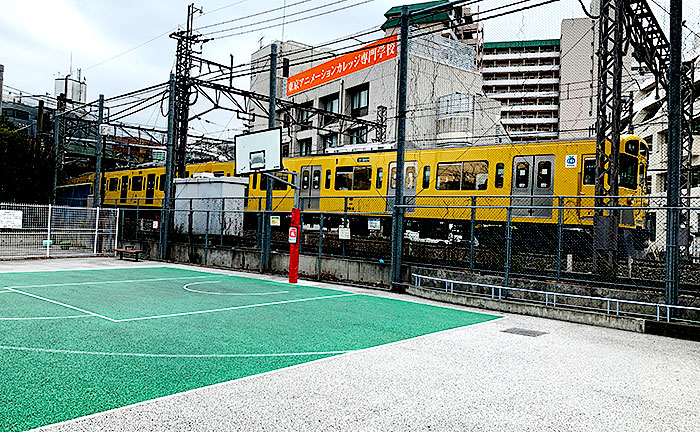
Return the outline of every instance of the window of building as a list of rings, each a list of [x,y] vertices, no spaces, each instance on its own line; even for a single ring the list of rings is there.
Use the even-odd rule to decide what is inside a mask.
[[[330,148],[334,148],[338,146],[338,134],[328,134],[330,135],[326,135],[322,136],[323,145],[324,151],[325,151]]]
[[[359,117],[364,116],[368,114],[369,90],[369,85],[368,83],[353,88],[348,90],[348,92],[351,102],[351,115],[354,117]]]
[[[457,93],[442,96],[438,98],[437,111],[438,119],[455,118],[474,118],[474,96],[469,94]]]
[[[349,131],[350,139],[350,144],[363,144],[367,142],[367,129],[368,128],[364,127],[353,129]]]
[[[134,176],[132,182],[132,191],[142,191],[143,187],[143,177],[141,176]]]
[[[430,184],[430,166],[425,166],[423,172],[422,188],[424,189],[428,189]]]
[[[311,154],[312,141],[310,137],[306,139],[302,139],[298,141],[301,156],[306,156]]]
[[[367,165],[365,166],[356,166],[336,167],[335,185],[335,190],[369,190],[371,187],[371,174],[372,170],[371,166]]]
[[[504,183],[504,177],[505,167],[503,163],[497,163],[496,167],[496,171],[495,182],[494,184],[496,188],[502,188]]]
[[[110,178],[108,184],[108,190],[111,191],[117,191],[118,189],[118,183],[119,179],[117,178]]]
[[[312,128],[312,118],[313,112],[309,109],[313,107],[312,101],[307,103],[303,104],[301,108],[298,108],[297,115],[297,119],[298,123],[301,127],[301,130],[306,130]]]
[[[321,107],[324,111],[335,113],[339,113],[339,96],[338,92],[320,99]],[[337,117],[333,116],[325,115],[323,117],[323,126],[337,121]]]
[[[289,144],[283,144],[282,147],[282,157],[289,157]]]
[[[383,184],[383,168],[377,168],[376,187],[376,189],[381,189]]]

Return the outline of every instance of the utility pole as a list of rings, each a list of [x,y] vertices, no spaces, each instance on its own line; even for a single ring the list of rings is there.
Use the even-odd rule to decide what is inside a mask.
[[[0,118],[2,115],[2,111],[3,91],[4,71],[4,65],[0,64]]]
[[[263,219],[263,240],[261,258],[261,270],[266,271],[270,269],[271,239],[271,230],[270,219],[272,208],[273,182],[273,178],[267,178],[266,187],[266,198],[265,211]],[[277,66],[277,44],[271,44],[270,49],[269,94],[268,117],[268,127],[271,129],[275,127],[277,80],[276,72]]]
[[[95,172],[95,176],[93,190],[93,207],[101,207],[101,187],[102,165],[102,161],[104,146],[102,131],[102,126],[104,119],[104,94],[99,94],[97,128],[95,138],[95,153],[96,157]]]
[[[198,42],[204,42],[208,41],[193,33],[193,24],[194,14],[198,12],[202,13],[202,9],[196,7],[191,3],[188,7],[186,30],[173,33],[169,37],[177,40],[175,76],[176,76],[175,119],[176,117],[175,140],[176,145],[175,154],[175,167],[176,173],[179,178],[184,178],[185,174],[187,143],[189,124],[189,110],[191,90],[190,81],[190,76],[193,63],[192,59],[193,49],[193,45]]]
[[[666,304],[677,305],[678,299],[679,273],[678,269],[679,253],[679,238],[681,213],[680,209],[682,141],[681,143],[682,123],[681,69],[682,27],[682,0],[670,0],[670,59],[668,73],[668,130],[667,159],[668,163],[667,202],[666,271],[666,289],[665,298]]]
[[[404,177],[406,126],[407,88],[408,37],[409,29],[409,21],[408,6],[403,5],[401,11],[400,38],[400,44],[398,100],[397,137],[396,166],[396,184],[392,223],[392,249],[391,272],[392,288],[400,291],[401,277],[404,208],[400,206],[404,203]]]
[[[165,178],[164,199],[162,204],[161,221],[161,259],[167,261],[169,257],[168,248],[168,240],[170,223],[172,216],[172,211],[173,205],[172,201],[173,187],[173,157],[175,142],[175,106],[176,80],[175,75],[171,73],[170,77],[169,90],[168,123],[168,128],[166,150],[166,160],[165,164],[166,168]]]
[[[54,132],[53,155],[54,169],[52,187],[52,203],[56,205],[57,197],[57,189],[59,173],[62,157],[62,134],[63,128],[61,127],[64,120],[66,104],[65,94],[60,94],[57,99],[57,107],[54,119]]]

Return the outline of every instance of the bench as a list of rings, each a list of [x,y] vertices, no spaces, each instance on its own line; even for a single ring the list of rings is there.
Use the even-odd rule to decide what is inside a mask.
[[[136,262],[140,261],[139,260],[139,254],[143,252],[142,250],[131,249],[125,248],[118,248],[114,250],[119,254],[119,259],[122,260],[125,254],[129,256],[129,255],[134,257]]]

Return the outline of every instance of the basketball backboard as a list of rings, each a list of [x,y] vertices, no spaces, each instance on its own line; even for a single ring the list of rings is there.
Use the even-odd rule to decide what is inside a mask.
[[[266,172],[277,171],[283,169],[281,153],[282,139],[282,128],[275,128],[236,136],[234,153],[235,155],[235,171],[236,175],[244,175],[259,172]]]

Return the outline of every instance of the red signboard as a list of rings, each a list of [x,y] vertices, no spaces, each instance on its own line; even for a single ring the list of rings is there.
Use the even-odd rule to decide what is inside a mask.
[[[396,57],[397,51],[397,35],[392,35],[372,43],[364,47],[358,51],[346,54],[288,78],[287,87],[287,97],[350,74],[391,59]]]

